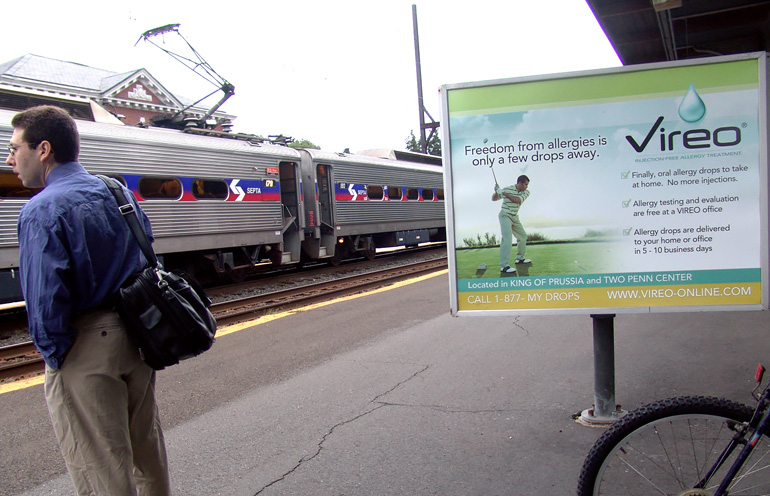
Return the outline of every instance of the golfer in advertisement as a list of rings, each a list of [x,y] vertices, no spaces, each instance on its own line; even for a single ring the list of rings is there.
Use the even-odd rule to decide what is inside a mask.
[[[516,268],[512,267],[510,263],[512,248],[512,239],[515,235],[517,242],[517,250],[515,264],[531,263],[530,259],[525,258],[527,234],[519,219],[518,213],[521,205],[529,196],[528,186],[530,181],[526,174],[518,177],[515,185],[502,188],[496,183],[492,201],[504,200],[498,217],[500,224],[502,237],[500,247],[500,259],[501,275],[511,275],[516,273]]]

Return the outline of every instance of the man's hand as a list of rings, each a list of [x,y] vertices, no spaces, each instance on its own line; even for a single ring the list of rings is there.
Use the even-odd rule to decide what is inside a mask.
[[[495,187],[495,192],[499,198],[503,196],[502,190],[500,188],[498,184],[496,184]]]

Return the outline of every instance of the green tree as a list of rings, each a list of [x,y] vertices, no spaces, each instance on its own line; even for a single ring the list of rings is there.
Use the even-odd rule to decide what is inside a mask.
[[[413,130],[411,130],[410,135],[405,141],[406,146],[406,150],[421,153],[422,151],[419,142],[414,134]]]
[[[433,134],[428,141],[427,146],[427,153],[431,155],[441,156],[441,141],[437,133],[433,133]],[[419,141],[412,130],[409,137],[405,141],[407,150],[419,153],[423,153]]]
[[[288,146],[294,148],[320,149],[321,148],[310,141],[305,139],[297,140],[291,142]]]

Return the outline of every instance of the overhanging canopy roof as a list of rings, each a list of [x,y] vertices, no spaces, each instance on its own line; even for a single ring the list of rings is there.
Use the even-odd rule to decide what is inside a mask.
[[[760,51],[770,51],[770,1],[766,0],[586,0],[624,65],[637,64]]]

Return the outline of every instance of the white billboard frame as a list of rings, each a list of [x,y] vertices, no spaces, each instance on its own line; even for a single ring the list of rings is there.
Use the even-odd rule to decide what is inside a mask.
[[[770,185],[768,171],[768,123],[767,52],[746,54],[578,72],[443,85],[441,89],[443,161],[445,170],[446,211],[451,313],[455,315],[484,316],[506,314],[589,314],[756,310],[768,310],[768,192]],[[480,216],[474,212],[485,202],[491,202],[494,182],[499,181],[501,188],[512,188],[519,173],[530,175],[532,198],[545,193],[538,169],[543,164],[509,162],[517,157],[510,151],[529,144],[544,145],[543,135],[550,133],[556,140],[547,144],[557,148],[568,143],[560,160],[552,160],[548,165],[555,171],[562,167],[568,179],[573,177],[571,167],[579,167],[588,160],[593,160],[609,149],[597,144],[595,128],[558,128],[560,119],[546,119],[562,113],[567,127],[581,112],[610,113],[614,119],[618,109],[632,111],[679,102],[679,118],[683,119],[684,99],[689,96],[688,87],[671,89],[664,83],[670,79],[698,79],[701,73],[716,74],[723,68],[739,67],[744,69],[756,63],[756,81],[751,84],[736,84],[722,87],[699,88],[698,98],[703,97],[701,103],[708,102],[706,118],[717,120],[731,111],[727,103],[720,106],[716,103],[716,97],[741,100],[748,95],[744,105],[756,109],[756,128],[751,130],[753,120],[742,132],[738,125],[726,125],[708,130],[698,127],[697,119],[693,128],[665,131],[665,125],[675,124],[675,118],[665,114],[659,120],[642,118],[637,122],[619,120],[605,129],[622,128],[627,132],[625,147],[636,145],[637,149],[660,144],[659,160],[676,160],[698,169],[711,170],[708,158],[695,158],[694,151],[708,143],[716,151],[718,147],[736,146],[739,155],[745,151],[751,163],[747,166],[724,159],[727,168],[747,167],[750,174],[733,179],[751,200],[730,200],[730,193],[725,201],[734,203],[729,218],[748,224],[744,230],[736,229],[737,246],[742,250],[734,262],[726,260],[724,268],[717,267],[712,260],[722,251],[730,244],[730,240],[719,240],[720,233],[711,233],[714,245],[703,245],[704,252],[708,247],[714,254],[684,253],[695,246],[681,246],[682,253],[650,259],[666,268],[659,271],[636,270],[632,257],[640,257],[641,248],[633,247],[633,253],[628,248],[631,241],[656,242],[649,233],[654,229],[647,229],[649,218],[632,219],[628,229],[617,230],[617,225],[608,229],[616,250],[608,250],[606,259],[622,269],[618,271],[581,272],[577,270],[544,274],[545,260],[533,257],[532,264],[514,265],[511,255],[511,266],[518,268],[515,286],[512,278],[498,272],[497,259],[490,254],[497,247],[486,246],[485,258],[478,265],[475,276],[468,274],[473,250],[483,252],[480,248],[458,247],[458,240],[466,243],[464,228],[483,217],[487,222],[490,215]],[[623,180],[605,178],[597,181],[614,195],[633,184],[643,185],[660,183],[660,191],[678,181],[661,177],[649,178],[663,181],[649,182],[642,174],[666,172],[634,165],[628,162],[629,152],[622,150],[618,139],[604,134],[618,150],[616,157]],[[625,219],[628,214],[643,215],[644,203],[652,204],[635,191],[621,202],[591,205],[596,211],[613,211],[611,221]],[[661,89],[646,90],[656,85],[641,85],[639,90],[602,93],[602,84],[614,81],[637,82],[644,80],[661,82]],[[718,183],[704,183],[720,179],[697,173],[697,177],[689,176],[687,180],[701,179],[701,183],[687,200],[700,201],[700,194],[723,187]],[[582,85],[585,95],[578,91],[564,99],[551,99],[548,93],[555,88],[573,88]],[[664,280],[680,272],[684,281],[689,276],[690,284],[660,284],[657,280],[648,285],[647,276]],[[609,303],[598,294],[605,292],[610,295],[612,291],[620,291],[616,295],[648,295],[641,299],[622,298],[619,303]],[[521,218],[525,228],[529,229],[532,200],[526,197],[521,206]],[[572,212],[579,211],[592,192],[586,189],[574,193],[576,205]],[[589,296],[582,298],[587,304],[562,300],[563,295],[582,292]],[[580,277],[582,284],[587,281],[579,275],[593,276],[597,284],[591,287],[571,285]],[[621,285],[606,280],[618,281],[620,276],[644,280],[645,286],[633,286],[633,281],[626,281]],[[488,186],[471,191],[469,185],[480,175]],[[701,223],[698,228],[731,230],[732,222],[719,226]],[[687,145],[689,156],[677,149],[678,157],[672,152],[674,143]],[[529,132],[518,134],[516,130],[526,119],[530,119]],[[694,269],[688,265],[709,255],[703,267]],[[569,150],[587,155],[574,159],[566,159]],[[548,121],[547,126],[556,126],[544,130],[537,127],[537,120]],[[517,94],[533,93],[536,97],[531,101]],[[661,243],[674,239],[693,239],[697,237],[663,239],[662,234],[658,239]],[[533,252],[537,244],[529,243],[527,254]],[[558,218],[544,219],[544,223],[558,223]],[[668,223],[672,220],[659,223],[661,234]],[[532,302],[527,299],[538,294],[541,300]],[[726,294],[740,287],[744,293]],[[550,302],[544,301],[550,291],[554,299]],[[558,198],[572,200],[568,192]],[[527,281],[542,286],[522,286]],[[743,214],[747,203],[750,207],[748,216]],[[653,110],[650,115],[658,115],[663,111]],[[669,300],[664,300],[665,294],[674,294]],[[756,141],[750,144],[745,136],[749,136]],[[572,245],[583,249],[590,245]],[[494,287],[496,281],[506,287]],[[684,266],[681,270],[674,267],[680,263]],[[491,164],[492,171],[483,170]],[[641,127],[642,122],[648,122],[647,127]],[[684,197],[672,200],[686,201]],[[673,147],[667,148],[670,139]],[[482,240],[480,231],[475,234]],[[753,225],[759,229],[754,234]],[[745,276],[746,283],[739,282]],[[636,293],[629,289],[637,287]],[[461,226],[458,230],[458,216]]]

